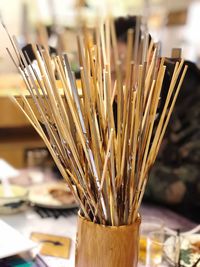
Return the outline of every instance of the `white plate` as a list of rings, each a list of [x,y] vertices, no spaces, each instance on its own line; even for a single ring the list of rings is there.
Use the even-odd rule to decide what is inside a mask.
[[[29,193],[29,201],[33,204],[40,207],[56,209],[68,209],[78,207],[78,205],[67,187],[67,185],[63,183],[58,183],[54,182],[56,183],[46,183],[44,184],[31,187]],[[69,193],[69,203],[64,203],[58,199],[52,196],[51,191],[52,190],[56,190],[54,189],[63,190]]]
[[[193,234],[191,235],[182,236],[180,237],[181,247],[181,265],[185,266],[186,267],[190,267],[198,260],[200,256],[200,252],[197,248],[197,244],[196,247],[195,244],[196,242],[196,245],[198,241],[198,248],[200,245],[200,234]],[[175,237],[174,236],[170,236],[165,242],[165,247],[164,245],[165,250],[165,254],[167,259],[169,259],[170,262],[174,262],[175,254],[175,250],[173,249],[175,241]],[[200,267],[200,261],[197,266],[195,267]]]
[[[0,259],[10,256],[18,254],[32,249],[37,246],[35,243],[25,237],[19,232],[9,225],[4,222],[5,221],[0,220]]]

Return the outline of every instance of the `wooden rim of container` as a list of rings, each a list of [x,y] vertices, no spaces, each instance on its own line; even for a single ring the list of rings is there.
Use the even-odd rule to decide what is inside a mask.
[[[136,219],[135,223],[131,224],[116,226],[104,225],[95,223],[95,222],[90,221],[83,216],[82,217],[81,213],[79,209],[78,214],[79,219],[80,219],[88,224],[89,224],[93,225],[92,224],[97,226],[100,227],[108,229],[110,228],[111,229],[121,229],[126,228],[126,230],[128,226],[128,228],[132,228],[137,225],[139,226],[141,223],[141,217],[139,213],[138,214],[137,218]],[[138,228],[136,227],[135,227],[136,229]]]

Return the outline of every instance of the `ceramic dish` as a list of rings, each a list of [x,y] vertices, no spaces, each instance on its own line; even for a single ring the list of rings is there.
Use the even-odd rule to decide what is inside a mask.
[[[192,267],[198,261],[197,265],[194,267],[200,267],[200,234],[194,234],[190,235],[182,236],[180,238],[181,247],[180,252],[180,257],[181,261],[180,262],[181,266],[188,267]],[[172,236],[165,241],[165,247],[164,245],[166,259],[173,264],[174,263],[175,255],[175,250],[173,249],[173,245],[175,242],[175,238],[176,237]]]
[[[32,204],[40,207],[56,209],[63,209],[74,208],[78,206],[72,194],[68,188],[64,183],[45,183],[45,184],[34,186],[30,188],[29,199]]]
[[[7,196],[5,196],[4,191],[2,185],[0,185],[0,213],[3,214],[7,214],[16,213],[23,210],[27,207],[28,199],[28,190],[25,188],[20,186],[14,185],[10,185],[10,187],[11,195]]]

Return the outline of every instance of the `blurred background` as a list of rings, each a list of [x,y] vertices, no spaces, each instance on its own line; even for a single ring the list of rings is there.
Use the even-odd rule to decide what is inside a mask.
[[[0,8],[1,16],[6,24],[11,33],[21,37],[21,43],[25,42],[27,38],[34,38],[36,28],[39,22],[48,25],[64,26],[73,32],[82,18],[86,18],[88,23],[93,24],[97,17],[102,16],[111,11],[114,16],[137,15],[148,15],[148,24],[150,32],[154,38],[161,41],[162,45],[162,53],[166,56],[170,56],[171,47],[181,47],[183,50],[183,56],[199,64],[200,50],[199,52],[200,36],[198,32],[198,28],[200,21],[200,1],[196,0],[170,0],[166,1],[162,0],[112,0],[104,0],[100,1],[90,0],[38,0],[34,1],[28,0],[0,0]],[[4,48],[8,45],[8,37],[7,39],[1,26],[0,33],[1,38],[0,47],[0,58],[1,56],[0,72],[16,71],[7,56]],[[73,41],[70,41],[68,49],[73,48]],[[55,41],[52,37],[51,44],[55,46]]]
[[[150,34],[154,41],[160,43],[159,56],[167,57],[166,61],[167,69],[162,91],[169,87],[168,84],[171,80],[174,64],[181,56],[185,59],[188,66],[188,71],[178,98],[163,144],[161,152],[153,169],[145,192],[144,203],[149,205],[142,207],[141,214],[147,215],[146,224],[151,225],[150,216],[154,216],[152,220],[152,225],[163,231],[165,225],[176,230],[177,238],[180,238],[180,229],[185,230],[193,227],[200,223],[200,81],[200,0],[33,0],[0,0],[0,16],[2,24],[0,22],[0,224],[2,219],[28,236],[34,231],[65,235],[75,240],[76,224],[76,212],[77,205],[67,189],[61,182],[61,177],[45,145],[21,111],[13,104],[8,95],[13,94],[17,96],[20,90],[25,91],[25,86],[6,50],[7,46],[13,52],[9,38],[3,26],[5,24],[10,34],[16,36],[21,48],[26,49],[31,59],[30,43],[38,43],[48,45],[51,53],[58,52],[67,52],[71,67],[75,73],[78,85],[80,72],[78,61],[76,37],[82,27],[86,25],[92,29],[95,25],[107,15],[112,14],[116,20],[121,17],[133,19],[129,16],[142,16],[143,20],[142,24],[143,30],[147,26]],[[143,262],[146,256],[146,239],[142,238]],[[7,191],[9,183],[20,187],[13,187],[13,193],[9,195]],[[122,37],[126,35],[129,25],[123,33],[122,27],[118,29]],[[123,38],[117,38],[119,43],[126,49]],[[8,235],[1,225],[0,229],[4,235],[6,240]],[[56,262],[55,266],[73,266],[65,262],[60,265]],[[162,205],[176,212],[174,213],[162,208]],[[8,248],[12,243],[18,246],[18,242],[13,242],[13,235]],[[12,212],[14,216],[3,216]],[[185,217],[176,217],[177,213],[181,214]],[[4,266],[2,262],[0,252],[0,266]],[[130,25],[135,28],[136,18],[134,17],[134,25]],[[26,212],[18,214],[19,210]],[[198,238],[198,253],[200,242]],[[123,52],[121,61],[125,57]],[[68,222],[65,217],[69,217]],[[147,235],[144,230],[143,235]],[[158,218],[162,219],[160,223]]]
[[[200,24],[200,1],[190,0],[133,0],[103,0],[99,1],[91,0],[38,0],[34,1],[28,0],[0,0],[0,12],[1,18],[6,25],[10,33],[17,36],[21,47],[24,47],[27,43],[36,42],[41,38],[41,32],[46,28],[48,32],[48,45],[60,51],[67,51],[70,55],[72,67],[75,71],[78,63],[77,58],[76,36],[81,23],[85,22],[92,27],[97,21],[110,12],[116,17],[131,15],[142,15],[147,19],[149,31],[154,40],[161,42],[161,54],[170,57],[172,48],[181,48],[183,57],[199,66],[200,64],[200,34],[198,28]],[[9,39],[5,32],[4,28],[0,25],[0,111],[1,115],[0,120],[0,157],[6,159],[9,163],[18,168],[23,168],[29,165],[41,164],[47,156],[43,151],[43,143],[20,111],[16,108],[6,96],[9,90],[25,86],[18,74],[6,51],[6,47],[10,47]],[[31,151],[35,153],[28,153]]]

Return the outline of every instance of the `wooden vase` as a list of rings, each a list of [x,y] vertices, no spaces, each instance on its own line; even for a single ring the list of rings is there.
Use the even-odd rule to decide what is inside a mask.
[[[78,224],[76,246],[75,267],[136,267],[138,260],[139,234],[139,228],[141,220],[139,216],[135,223],[131,225],[115,226],[107,226],[96,224],[87,220],[79,215],[78,218]]]

